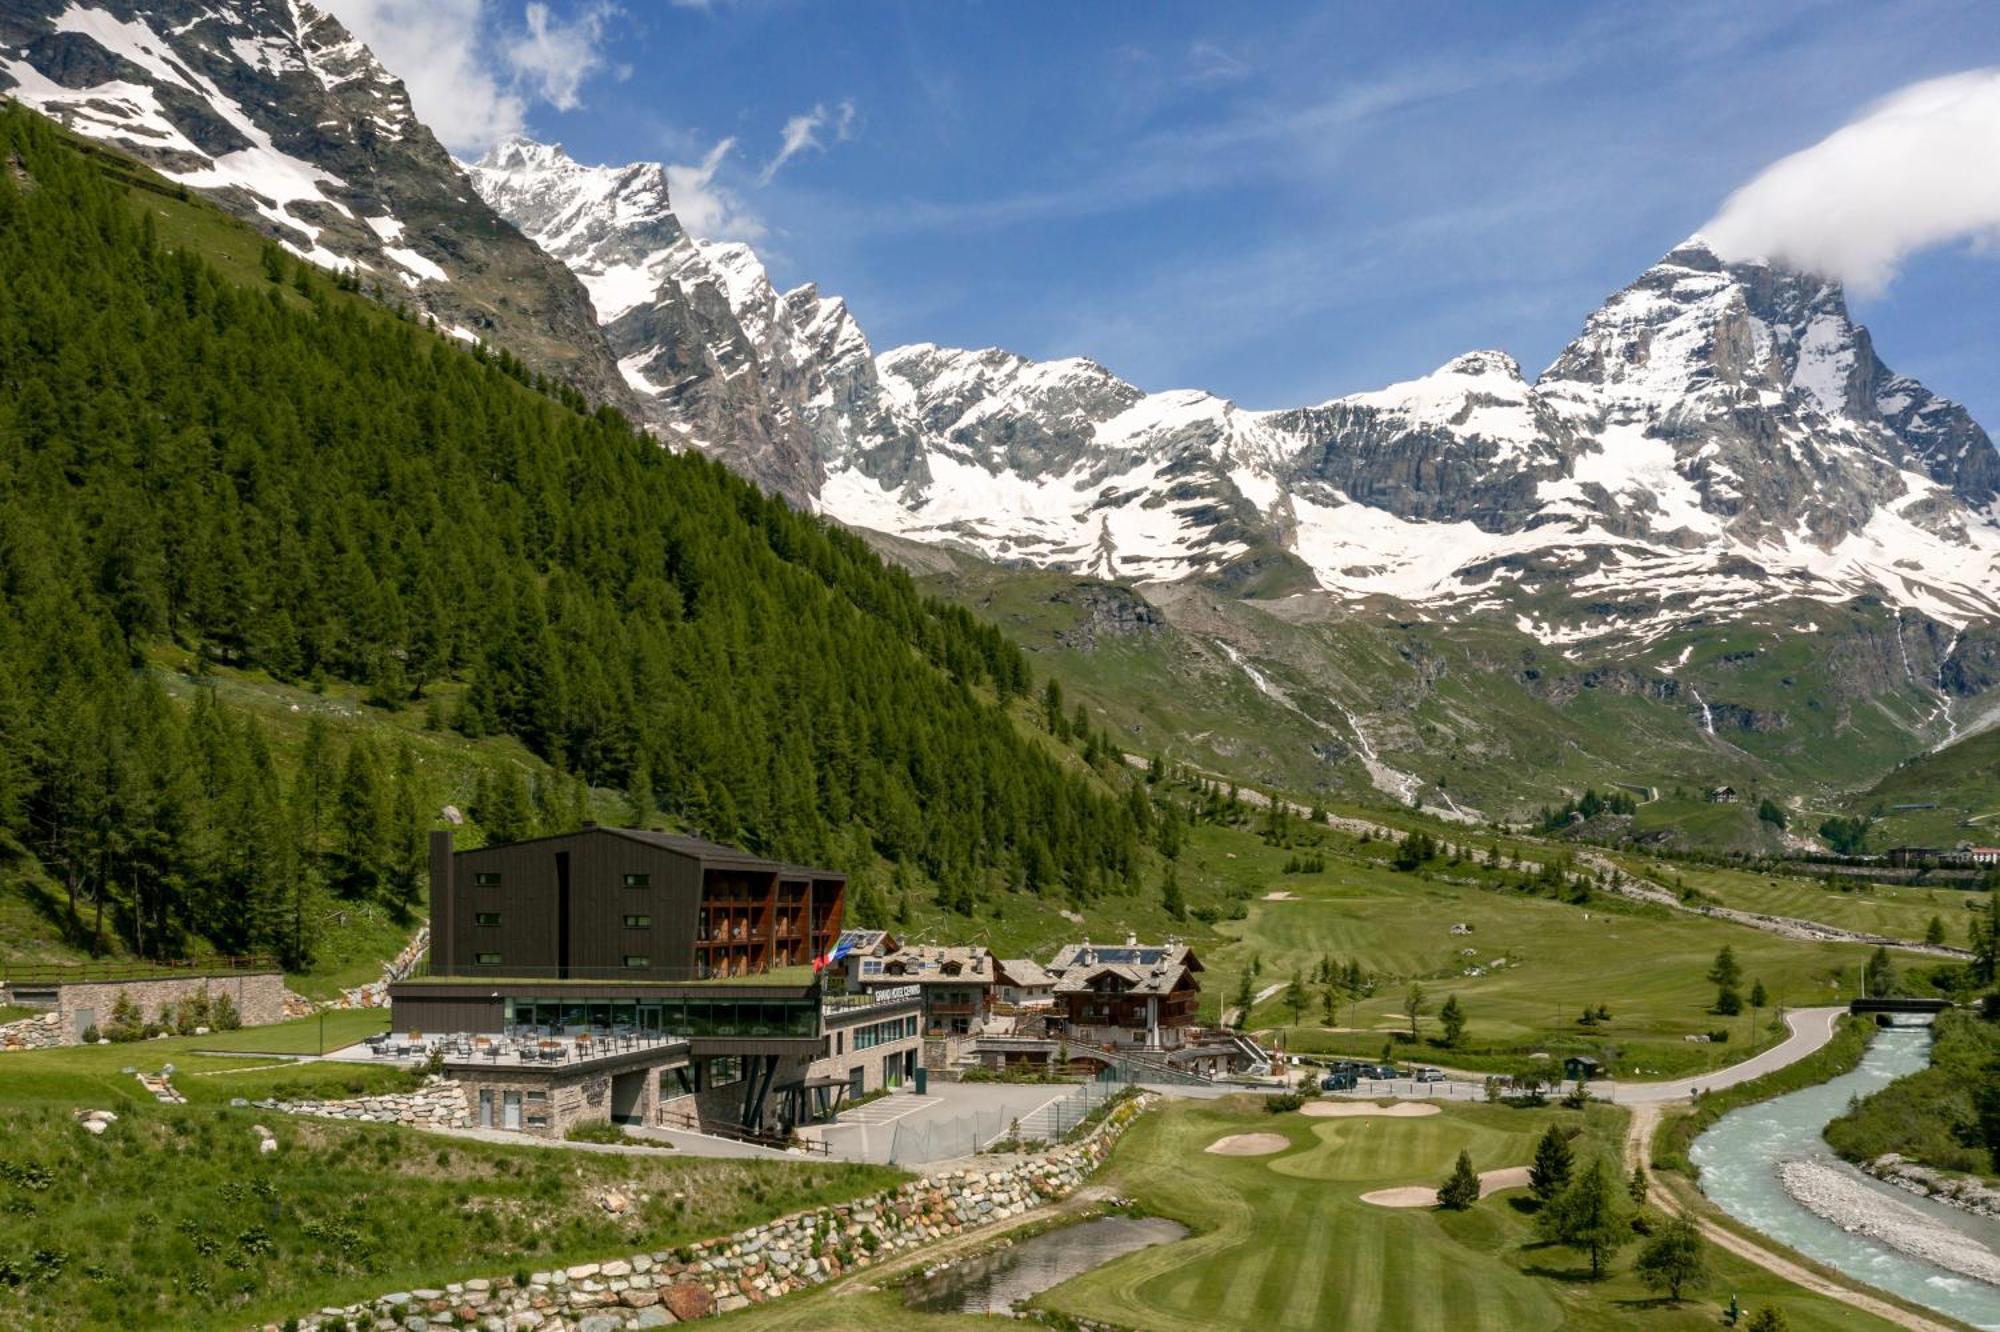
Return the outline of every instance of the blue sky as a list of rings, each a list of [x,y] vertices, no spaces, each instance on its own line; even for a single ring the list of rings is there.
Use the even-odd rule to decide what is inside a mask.
[[[1887,3],[1379,5],[1063,3],[604,3],[431,0],[480,8],[479,53],[506,106],[446,135],[463,152],[510,120],[592,162],[660,159],[682,165],[683,208],[713,230],[751,237],[781,287],[810,280],[845,296],[878,350],[909,341],[1012,348],[1035,357],[1086,354],[1147,389],[1202,386],[1257,408],[1301,404],[1423,373],[1465,349],[1499,346],[1536,374],[1599,302],[1711,215],[1731,189],[1911,81],[2000,63],[2000,5]],[[1886,292],[1854,302],[1888,362],[1969,403],[1990,427],[2000,427],[2000,256],[1956,243],[1913,256]],[[402,69],[425,116],[476,106]],[[394,9],[399,0],[334,0],[334,8]]]

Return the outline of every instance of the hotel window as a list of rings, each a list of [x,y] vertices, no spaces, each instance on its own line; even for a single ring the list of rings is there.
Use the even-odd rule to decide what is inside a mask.
[[[651,922],[650,915],[636,914],[628,914],[623,917],[623,924],[625,928],[638,929],[650,928]]]
[[[485,887],[492,887],[502,885],[502,873],[495,871],[482,871],[474,873],[474,881],[476,886]]]
[[[624,955],[623,960],[624,966],[629,969],[647,969],[650,965],[649,957],[638,955]]]
[[[647,873],[627,873],[623,875],[624,887],[644,889],[649,887],[651,876]]]
[[[496,952],[483,952],[475,954],[474,964],[484,966],[499,966],[502,960],[501,954]]]
[[[501,922],[500,912],[476,912],[475,917],[475,923],[479,926],[499,926]]]

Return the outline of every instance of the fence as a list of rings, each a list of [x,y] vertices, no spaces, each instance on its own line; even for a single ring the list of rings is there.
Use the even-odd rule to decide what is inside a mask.
[[[0,980],[10,985],[42,985],[157,980],[248,972],[275,972],[281,969],[275,957],[261,955],[213,957],[193,960],[162,962],[88,962],[72,964],[7,964]]]

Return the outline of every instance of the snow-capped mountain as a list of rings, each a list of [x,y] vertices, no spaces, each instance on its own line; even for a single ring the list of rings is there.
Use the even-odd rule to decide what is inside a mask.
[[[665,169],[657,163],[599,168],[577,164],[558,147],[512,138],[464,169],[485,201],[577,274],[589,291],[625,382],[639,397],[646,418],[679,444],[701,448],[798,503],[808,503],[823,479],[803,407],[808,369],[826,362],[818,347],[845,315],[835,302],[822,311],[816,297],[781,300],[747,246],[703,243],[687,235],[671,210]],[[836,354],[841,334],[835,328],[825,351]]]
[[[533,367],[563,378],[598,399],[630,404],[587,299],[575,278],[486,207],[412,108],[403,85],[333,18],[304,0],[0,0],[0,91],[55,118],[78,133],[116,145],[174,181],[205,193],[258,225],[290,251],[325,266],[354,272],[367,285],[425,311],[456,337],[504,345]]]
[[[1287,563],[1326,591],[1468,611],[1505,611],[1544,639],[1635,633],[1797,596],[1838,602],[1869,593],[1951,625],[2000,615],[2000,454],[1964,410],[1882,365],[1836,284],[1754,260],[1727,262],[1694,236],[1590,315],[1579,337],[1533,382],[1503,352],[1472,352],[1419,379],[1305,408],[1254,412],[1197,390],[1147,394],[1085,358],[1035,362],[1008,352],[915,345],[874,355],[843,304],[806,287],[780,297],[747,247],[693,240],[676,223],[659,167],[583,168],[547,146],[517,142],[498,149],[471,174],[488,201],[578,271],[595,295],[629,382],[677,418],[680,435],[844,522],[921,541],[960,545],[995,559],[1143,582],[1229,574]],[[663,314],[685,304],[704,312],[698,328]],[[1555,587],[1567,606],[1518,604]]]

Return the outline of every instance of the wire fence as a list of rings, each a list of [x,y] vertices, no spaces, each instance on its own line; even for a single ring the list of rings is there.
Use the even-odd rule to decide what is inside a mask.
[[[976,1110],[946,1119],[928,1118],[918,1123],[895,1123],[888,1160],[895,1164],[919,1164],[971,1156],[998,1145],[1010,1143],[1048,1143],[1060,1140],[1125,1088],[1123,1083],[1090,1082],[1077,1084],[1025,1114],[1014,1114],[1005,1109]]]

